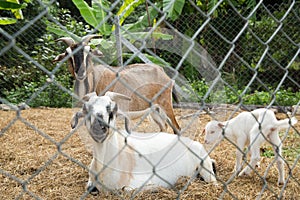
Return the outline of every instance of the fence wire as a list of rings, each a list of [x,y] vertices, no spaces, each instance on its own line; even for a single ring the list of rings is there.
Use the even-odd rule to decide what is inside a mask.
[[[239,4],[235,1],[219,1],[209,9],[200,1],[184,1],[194,12],[183,12],[177,20],[169,19],[168,7],[177,6],[175,0],[162,9],[157,1],[145,1],[135,9],[157,12],[154,22],[144,19],[152,25],[141,30],[129,31],[128,27],[137,16],[127,19],[121,27],[116,14],[123,1],[106,2],[105,6],[97,1],[86,1],[90,4],[96,4],[105,10],[102,20],[95,28],[87,24],[82,16],[64,10],[62,14],[57,11],[58,4],[64,5],[62,1],[39,1],[31,1],[30,9],[35,10],[31,17],[14,25],[0,26],[0,81],[7,87],[1,86],[0,161],[0,197],[10,199],[139,199],[143,198],[156,199],[271,199],[299,199],[300,190],[299,161],[300,144],[299,123],[291,126],[293,117],[299,118],[299,95],[300,81],[299,66],[300,38],[299,34],[300,4],[297,0],[272,4],[261,1],[254,2],[253,6]],[[131,146],[126,141],[131,139],[131,135],[124,136],[120,130],[125,128],[122,120],[118,120],[118,127],[109,127],[116,131],[125,142],[123,146],[111,148],[117,153],[113,155],[106,154],[109,158],[98,171],[90,171],[90,164],[95,153],[94,144],[82,119],[77,129],[70,129],[70,121],[74,113],[81,108],[83,88],[69,87],[70,83],[74,81],[67,69],[68,61],[72,56],[77,56],[85,47],[81,44],[71,53],[64,44],[54,41],[60,37],[69,36],[79,42],[82,37],[98,33],[106,22],[115,28],[110,34],[90,41],[90,46],[101,51],[105,57],[93,57],[93,62],[102,65],[106,70],[118,73],[112,82],[106,85],[105,90],[113,87],[116,92],[134,94],[151,106],[173,83],[179,102],[174,101],[175,115],[181,129],[175,143],[169,141],[153,154],[143,154],[144,149]],[[280,143],[275,145],[269,135],[262,136],[264,122],[258,123],[260,135],[244,147],[239,145],[225,134],[228,121],[243,111],[249,111],[264,107],[276,111],[276,116],[281,119],[290,118],[288,129],[279,132]],[[201,156],[193,150],[193,141],[186,142],[186,137],[201,143],[205,140],[203,131],[206,124],[213,119],[223,123],[222,140],[212,147],[205,146],[210,158],[216,160],[218,185],[204,182],[196,175],[200,170],[209,171],[203,163],[206,157]],[[111,170],[128,173],[123,167],[130,163],[129,151],[145,162],[147,167],[130,176],[146,173],[151,173],[140,180],[137,188],[123,187],[116,189],[101,180]],[[136,81],[123,79],[120,75],[128,65],[136,62],[161,65],[171,81],[164,85],[155,80],[147,82],[145,74],[141,73],[139,79],[143,79],[143,85]],[[175,184],[158,170],[177,164],[186,151],[195,157],[200,165],[189,177],[179,177]],[[147,133],[159,130],[156,124],[149,122],[146,117],[157,110],[151,110],[140,118],[131,122],[132,131],[140,131],[146,135],[135,140],[142,142],[150,138]],[[260,147],[262,158],[257,167],[251,165],[249,152],[259,137],[265,137],[266,143]],[[255,172],[245,177],[239,177],[232,171],[236,165],[235,160],[239,151],[243,156],[243,167],[249,167]],[[282,158],[285,166],[285,179],[278,187],[277,183],[278,173],[276,169],[278,158]],[[72,109],[52,108],[26,108],[30,104],[65,105],[66,101],[71,101]],[[104,190],[95,196],[91,194],[93,188],[86,188],[89,175],[97,177],[94,182]],[[160,88],[154,96],[145,96],[142,86],[148,84],[161,84]],[[158,179],[164,187],[148,190],[154,179]],[[14,95],[20,94],[25,97],[24,102],[14,102]],[[55,64],[51,62],[59,55],[66,52],[65,57]],[[121,103],[120,107],[124,112],[130,110],[128,103]],[[116,166],[115,163],[125,155],[129,158]],[[169,123],[168,134],[174,134],[171,128],[175,124]],[[185,151],[176,155],[178,146],[182,147]],[[233,128],[242,130],[248,122]],[[36,85],[29,80],[39,80],[42,84]],[[45,97],[50,98],[50,102],[42,102]],[[2,16],[7,17],[10,12],[3,12]],[[183,165],[171,169],[185,169]],[[282,149],[282,155],[278,155],[280,145]],[[251,101],[256,100],[257,105],[251,105]],[[102,81],[93,76],[95,82]],[[106,91],[96,91],[102,95]],[[288,92],[295,96],[287,96]],[[23,10],[26,19],[26,9]],[[112,180],[119,178],[111,176]],[[170,174],[177,172],[170,170]],[[94,87],[88,82],[90,88]],[[116,65],[121,68],[111,67]]]

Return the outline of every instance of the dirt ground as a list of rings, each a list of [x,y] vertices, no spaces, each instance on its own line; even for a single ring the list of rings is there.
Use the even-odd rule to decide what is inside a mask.
[[[264,199],[300,199],[300,166],[299,162],[300,146],[300,122],[296,126],[296,130],[290,130],[283,144],[283,155],[286,161],[285,172],[289,182],[283,186],[277,186],[278,173],[275,164],[269,166],[274,160],[274,156],[263,156],[261,162],[261,168],[250,177],[238,178],[231,177],[235,159],[235,149],[233,145],[225,140],[209,155],[217,161],[218,186],[206,183],[197,179],[188,184],[189,177],[181,177],[173,189],[160,188],[155,191],[143,191],[136,194],[135,191],[129,193],[118,191],[104,193],[94,196],[86,193],[85,187],[88,179],[88,167],[92,157],[83,143],[77,132],[72,132],[70,126],[70,119],[75,110],[71,109],[55,109],[45,108],[24,110],[19,113],[15,111],[0,111],[0,199],[33,199],[37,198],[46,199],[77,199],[81,198],[90,199],[173,199],[177,198],[184,199],[253,199],[257,198]],[[185,135],[203,143],[202,129],[211,118],[208,114],[201,114],[196,118],[191,126],[187,127]],[[177,118],[183,129],[193,118],[187,115],[196,111],[176,109],[176,116],[187,116]],[[153,128],[147,122],[143,122],[141,129]],[[271,149],[270,145],[265,145],[261,148],[267,153]],[[278,114],[278,118],[284,118],[285,114]],[[296,117],[300,120],[300,116]]]

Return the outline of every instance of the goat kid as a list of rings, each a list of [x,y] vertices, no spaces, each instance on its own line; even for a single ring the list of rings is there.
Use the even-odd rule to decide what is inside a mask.
[[[66,37],[60,38],[56,41],[63,41],[69,46],[64,53],[57,56],[52,62],[57,62],[62,60],[66,57],[69,57],[69,70],[75,79],[75,93],[80,99],[85,95],[92,92],[96,92],[99,96],[107,91],[112,91],[126,95],[132,99],[130,102],[122,100],[118,100],[119,108],[125,112],[130,111],[136,111],[143,110],[149,107],[150,103],[159,104],[163,109],[171,120],[176,129],[180,130],[174,114],[172,100],[172,93],[174,84],[174,80],[170,79],[160,66],[152,64],[134,64],[126,66],[124,68],[99,65],[95,65],[92,60],[93,57],[102,57],[103,55],[99,50],[92,50],[88,44],[91,39],[101,37],[98,35],[89,35],[82,38],[82,42],[76,43],[72,38]]]
[[[257,109],[251,112],[243,112],[228,121],[222,122],[211,120],[205,127],[205,145],[211,146],[219,144],[221,140],[225,137],[232,142],[236,144],[237,148],[236,153],[235,173],[239,173],[239,176],[250,175],[255,166],[259,165],[260,157],[260,146],[266,141],[271,142],[277,161],[277,166],[279,173],[278,184],[280,185],[284,183],[284,163],[281,152],[282,152],[282,142],[278,134],[281,129],[288,129],[291,125],[295,125],[297,123],[297,119],[293,116],[291,119],[277,120],[273,111],[263,108],[261,109]],[[243,148],[248,145],[248,149],[251,155],[249,166],[248,164],[242,171]]]
[[[99,191],[106,189],[112,190],[125,188],[129,190],[143,187],[149,189],[160,186],[167,187],[173,186],[180,176],[186,176],[193,177],[200,174],[206,182],[216,183],[215,173],[213,169],[213,162],[201,144],[188,138],[162,132],[152,133],[146,133],[130,132],[123,130],[117,130],[114,128],[118,107],[115,100],[121,97],[116,92],[109,96],[97,96],[94,92],[82,98],[86,101],[83,105],[82,110],[78,112],[72,117],[71,124],[73,130],[78,124],[78,118],[84,117],[85,125],[92,138],[94,139],[93,148],[93,158],[90,165],[89,180],[87,186],[89,192],[95,187]]]

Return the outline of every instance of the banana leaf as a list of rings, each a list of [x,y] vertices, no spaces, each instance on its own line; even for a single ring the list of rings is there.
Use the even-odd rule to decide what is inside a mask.
[[[125,19],[134,11],[136,7],[145,2],[145,0],[124,0],[122,5],[117,13],[118,16],[120,16],[120,25],[122,25]]]
[[[127,39],[133,40],[142,39],[150,39],[146,37],[149,37],[149,33],[147,32],[133,32],[128,34],[123,34],[122,36]],[[173,36],[168,34],[166,34],[159,32],[154,31],[150,36],[152,37],[150,38],[156,39],[169,40],[173,39]]]
[[[102,0],[92,1],[92,7],[91,7],[83,0],[73,0],[73,2],[80,12],[85,21],[93,27],[100,31],[101,35],[109,35],[111,32],[111,26],[105,22],[107,14],[105,10],[106,8],[108,11],[109,6],[109,2],[105,0]]]
[[[170,63],[167,62],[161,58],[157,56],[153,56],[146,53],[143,54],[153,63],[162,67],[169,66],[171,66]],[[125,58],[129,58],[133,56],[133,54],[131,53],[124,53],[121,55]],[[142,61],[137,61],[140,62]]]
[[[143,30],[148,27],[152,25],[148,23],[148,16],[146,12],[145,13],[143,16],[139,17],[138,21],[134,23],[122,25],[125,30],[135,31],[133,30]],[[158,11],[151,6],[149,6],[148,9],[150,19],[151,23],[158,15]]]
[[[26,7],[26,4],[19,4],[19,3],[17,0],[13,0],[9,2],[5,0],[0,0],[0,9],[3,10],[21,9]]]
[[[13,24],[17,22],[17,19],[14,18],[0,17],[0,25],[6,25]]]
[[[167,17],[172,20],[175,21],[181,15],[183,7],[184,7],[185,1],[186,0],[163,0],[163,11],[167,13],[168,13]]]

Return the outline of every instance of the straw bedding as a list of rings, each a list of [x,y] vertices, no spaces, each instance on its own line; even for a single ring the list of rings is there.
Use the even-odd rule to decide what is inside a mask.
[[[85,188],[88,177],[88,166],[92,157],[85,147],[77,133],[70,133],[70,119],[74,111],[70,109],[56,109],[44,108],[42,109],[31,109],[22,111],[19,118],[15,111],[0,111],[0,129],[5,132],[0,138],[0,199],[34,199],[29,194],[37,196],[43,199],[78,199],[82,197],[89,199],[128,199],[132,196],[136,199],[173,199],[177,198],[184,199],[216,199],[220,197],[224,199],[231,199],[235,197],[239,199],[254,199],[258,197],[262,199],[275,199],[280,197],[282,187],[277,186],[278,174],[275,163],[270,169],[263,180],[260,176],[264,176],[265,171],[269,164],[274,160],[274,156],[262,157],[261,168],[250,177],[230,179],[235,161],[235,149],[233,145],[226,141],[222,143],[210,154],[217,162],[219,186],[207,184],[199,180],[191,180],[187,177],[181,177],[173,189],[159,188],[154,191],[129,192],[118,191],[103,193],[96,196],[86,194]],[[300,199],[300,169],[299,160],[295,165],[295,160],[299,159],[300,147],[300,123],[296,124],[297,133],[292,129],[284,142],[284,158],[292,169],[289,181],[283,193],[283,199]],[[207,115],[200,115],[186,134],[196,140],[203,142],[203,137],[201,133],[205,125],[211,118]],[[189,112],[176,109],[176,115],[180,116]],[[270,145],[266,145],[261,148],[266,152],[271,149]],[[180,124],[187,123],[190,119],[179,119]],[[141,128],[149,127],[146,121]],[[279,119],[285,115],[278,114]],[[288,166],[285,170],[288,175]]]

